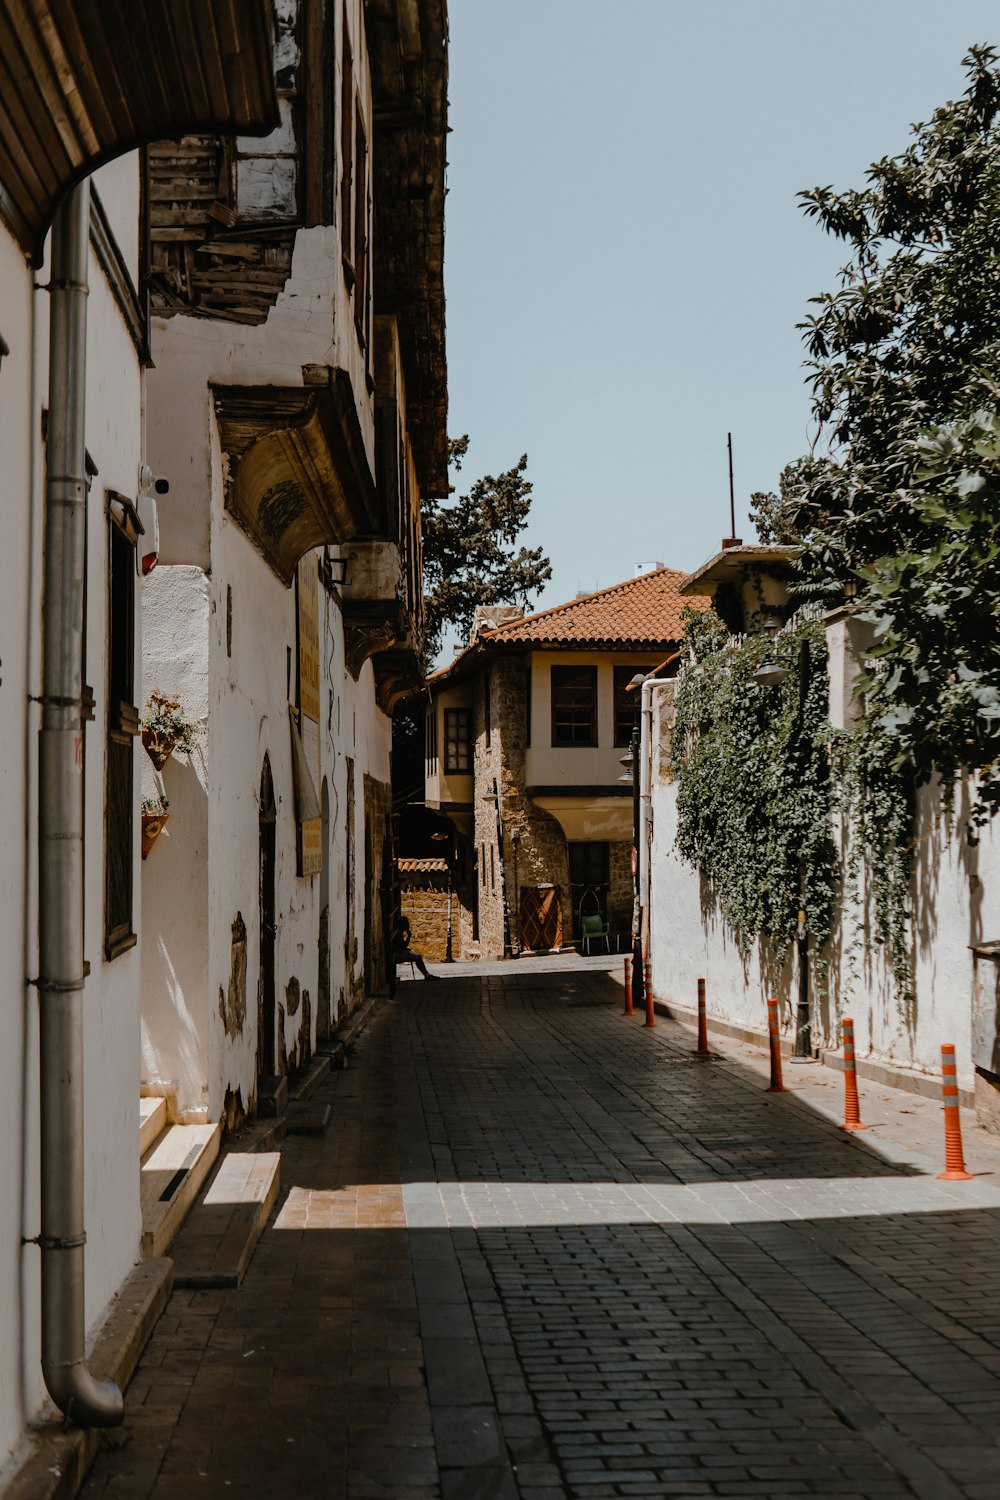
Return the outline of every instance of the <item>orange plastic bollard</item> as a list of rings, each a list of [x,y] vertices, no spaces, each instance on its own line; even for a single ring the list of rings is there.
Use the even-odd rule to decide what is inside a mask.
[[[697,982],[698,986],[698,1009],[697,1042],[696,1052],[700,1055],[710,1055],[707,1033],[706,984],[705,979],[700,977]]]
[[[654,997],[652,983],[652,963],[647,959],[644,964],[646,1017],[644,1027],[651,1028],[656,1026],[654,1007]]]
[[[945,1170],[937,1176],[944,1180],[967,1180],[972,1178],[965,1165],[962,1145],[955,1048],[953,1044],[942,1044],[942,1089],[945,1125]]]
[[[768,1009],[768,1025],[770,1064],[770,1084],[767,1092],[784,1092],[788,1091],[783,1084],[778,1011],[778,999],[769,999],[767,1003]]]
[[[633,1016],[632,981],[632,958],[627,956],[624,960],[624,992],[625,996],[623,1012],[623,1016]]]
[[[841,1128],[847,1131],[858,1131],[867,1128],[861,1123],[857,1084],[854,1041],[853,1020],[845,1017],[842,1023],[845,1090],[845,1119]]]

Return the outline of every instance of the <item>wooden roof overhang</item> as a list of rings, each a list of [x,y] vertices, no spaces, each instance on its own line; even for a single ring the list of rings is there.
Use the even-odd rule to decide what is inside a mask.
[[[27,255],[37,263],[55,209],[67,190],[101,164],[145,143],[199,131],[265,135],[279,123],[272,53],[272,0],[0,0],[0,214]]]
[[[366,0],[366,28],[371,64],[374,111],[372,161],[375,192],[374,263],[375,304],[379,312],[397,316],[407,389],[408,424],[421,492],[426,497],[448,494],[447,401],[444,275],[444,214],[447,120],[447,0]]]
[[[212,386],[222,448],[227,461],[225,507],[285,584],[290,586],[298,560],[310,549],[326,544],[341,544],[357,536],[374,534],[380,521],[378,500],[358,418],[350,375],[336,368],[325,383],[300,386]]]

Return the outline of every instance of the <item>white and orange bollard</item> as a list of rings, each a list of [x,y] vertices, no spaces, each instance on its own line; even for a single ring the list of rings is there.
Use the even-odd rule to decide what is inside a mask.
[[[652,1028],[656,1026],[654,1007],[654,998],[652,982],[652,968],[651,961],[647,958],[644,964],[645,998],[646,1017],[643,1027]]]
[[[770,1063],[770,1083],[767,1092],[788,1092],[783,1083],[778,1005],[778,999],[772,998],[767,1001],[768,1013],[768,1032]]]
[[[943,1180],[967,1180],[972,1178],[965,1165],[962,1142],[955,1048],[953,1044],[942,1044],[942,1088],[945,1128],[945,1170],[937,1176]]]
[[[633,960],[629,955],[624,958],[624,1005],[622,1015],[629,1017],[633,1015],[632,977],[632,966]]]
[[[845,1017],[842,1022],[843,1032],[843,1049],[845,1092],[845,1118],[841,1128],[847,1131],[858,1131],[866,1128],[861,1121],[857,1083],[854,1038],[853,1020]]]
[[[698,1055],[711,1055],[708,1043],[707,1028],[706,983],[704,977],[699,977],[697,983],[698,988],[697,1035],[697,1044],[696,1051]]]

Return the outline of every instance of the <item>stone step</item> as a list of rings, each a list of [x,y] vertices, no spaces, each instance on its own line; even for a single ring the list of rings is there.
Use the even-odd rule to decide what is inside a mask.
[[[142,1254],[146,1257],[162,1256],[185,1218],[218,1154],[221,1137],[221,1124],[174,1125],[167,1128],[142,1160],[140,1186],[142,1217]]]
[[[161,1097],[140,1097],[139,1103],[140,1113],[140,1138],[139,1142],[140,1158],[144,1156],[166,1127],[167,1123],[167,1115],[166,1100]]]
[[[290,1103],[286,1116],[288,1135],[302,1135],[321,1136],[325,1134],[331,1115],[331,1104],[328,1102],[312,1101]]]
[[[176,1286],[193,1288],[236,1288],[241,1284],[280,1189],[280,1157],[278,1152],[228,1152],[220,1163],[205,1193],[192,1209],[172,1248]]]
[[[331,1060],[329,1055],[320,1055],[313,1058],[308,1068],[293,1082],[289,1083],[288,1096],[289,1102],[304,1102],[309,1100],[330,1072]]]

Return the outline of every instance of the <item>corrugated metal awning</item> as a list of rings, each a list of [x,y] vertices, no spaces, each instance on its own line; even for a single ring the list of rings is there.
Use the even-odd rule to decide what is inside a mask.
[[[54,210],[67,189],[102,163],[150,141],[196,132],[267,133],[278,124],[272,45],[272,0],[0,0],[0,214],[27,253],[37,259]]]

